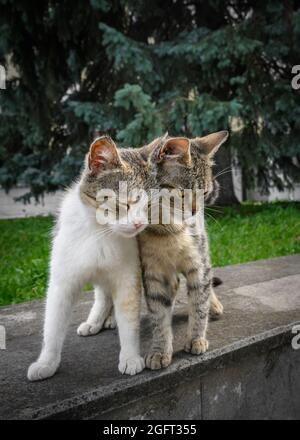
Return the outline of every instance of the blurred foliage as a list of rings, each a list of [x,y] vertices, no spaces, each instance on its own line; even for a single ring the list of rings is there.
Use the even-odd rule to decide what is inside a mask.
[[[265,0],[232,0],[166,1],[100,0],[81,1],[73,0],[42,0],[33,4],[30,0],[0,0],[0,64],[15,66],[16,74],[7,83],[7,89],[0,91],[1,118],[0,131],[0,184],[7,189],[17,184],[29,186],[34,197],[68,184],[78,174],[84,154],[95,132],[108,132],[123,146],[137,146],[168,130],[173,135],[198,135],[235,126],[231,139],[231,145],[242,168],[245,185],[249,188],[256,182],[264,192],[273,185],[280,189],[292,185],[299,172],[300,140],[300,93],[291,88],[292,66],[300,63],[300,4],[295,1]]]

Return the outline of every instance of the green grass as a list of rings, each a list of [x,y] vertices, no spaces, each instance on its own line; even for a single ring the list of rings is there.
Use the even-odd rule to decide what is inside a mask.
[[[206,210],[209,214],[214,216],[215,220],[209,217],[208,227],[210,239],[212,262],[215,267],[243,263],[256,260],[300,253],[300,203],[272,203],[268,204],[244,204],[235,208],[221,208],[222,213],[218,213],[214,211]]]
[[[44,295],[47,279],[51,232],[53,221],[52,217],[36,217],[34,218],[7,220],[0,220],[0,305],[11,304],[38,298]]]
[[[232,208],[215,208],[207,210],[208,215],[207,220],[209,232],[213,265],[218,266],[241,263],[261,259],[300,253],[300,203],[276,203],[272,204],[246,204]],[[49,217],[45,218],[32,218],[0,221],[0,305],[11,304],[38,298],[44,295],[47,281],[50,240],[50,233],[53,223],[53,218]]]

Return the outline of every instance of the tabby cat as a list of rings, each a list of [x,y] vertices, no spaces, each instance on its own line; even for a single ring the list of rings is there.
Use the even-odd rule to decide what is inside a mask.
[[[187,336],[185,350],[197,355],[205,352],[208,348],[208,341],[206,335],[210,304],[214,315],[222,315],[223,308],[214,293],[212,283],[212,272],[207,235],[204,228],[195,232],[195,228],[189,225],[161,224],[159,225],[149,225],[138,237],[145,297],[153,324],[153,338],[151,350],[146,357],[146,366],[151,369],[159,369],[167,366],[171,363],[173,350],[172,343],[172,310],[178,287],[178,273],[183,274],[186,279],[188,296],[189,312]],[[163,139],[150,155],[149,163],[155,174],[156,181],[160,188],[176,188],[180,190],[202,188],[206,200],[212,199],[217,191],[217,185],[212,176],[212,158],[220,146],[228,137],[228,131],[223,131],[200,138],[190,140],[186,138],[173,138]]]

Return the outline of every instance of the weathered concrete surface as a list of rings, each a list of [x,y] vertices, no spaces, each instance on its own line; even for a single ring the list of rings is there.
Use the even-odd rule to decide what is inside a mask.
[[[92,294],[84,294],[76,307],[64,349],[61,366],[57,375],[46,381],[30,384],[26,378],[27,367],[37,357],[41,344],[41,335],[43,312],[43,303],[39,301],[0,309],[0,324],[5,325],[7,332],[7,350],[0,351],[0,419],[61,418],[156,419],[236,419],[244,418],[300,419],[300,350],[291,349],[292,327],[300,321],[300,255],[217,269],[216,273],[225,282],[217,291],[225,307],[224,317],[219,321],[211,322],[209,330],[210,350],[199,358],[182,352],[187,317],[184,287],[178,300],[174,319],[175,347],[174,363],[168,369],[158,372],[146,371],[135,377],[121,376],[117,369],[119,345],[116,330],[105,331],[93,337],[81,338],[76,335],[76,327],[86,317],[92,302]],[[142,324],[142,351],[146,352],[150,339],[150,329],[148,319],[144,316]]]

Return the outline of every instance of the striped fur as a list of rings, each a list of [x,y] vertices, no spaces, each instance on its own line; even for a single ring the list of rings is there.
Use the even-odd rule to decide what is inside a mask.
[[[158,369],[167,367],[172,361],[173,348],[172,343],[172,312],[178,287],[178,274],[183,274],[186,279],[189,309],[188,327],[185,350],[197,355],[204,353],[208,348],[206,334],[210,307],[212,316],[220,316],[223,311],[222,305],[217,298],[213,290],[213,279],[209,251],[208,237],[205,230],[193,230],[188,226],[173,228],[168,225],[151,225],[138,236],[139,247],[142,269],[142,276],[146,300],[153,326],[153,336],[151,349],[146,358],[146,366],[151,369]],[[151,166],[154,168],[158,186],[174,188],[203,188],[207,202],[215,199],[218,191],[218,185],[213,179],[211,169],[213,164],[211,158],[213,152],[224,140],[227,135],[216,134],[216,136],[188,141],[183,138],[177,143],[174,137],[166,148],[166,143],[157,147],[150,159]]]

